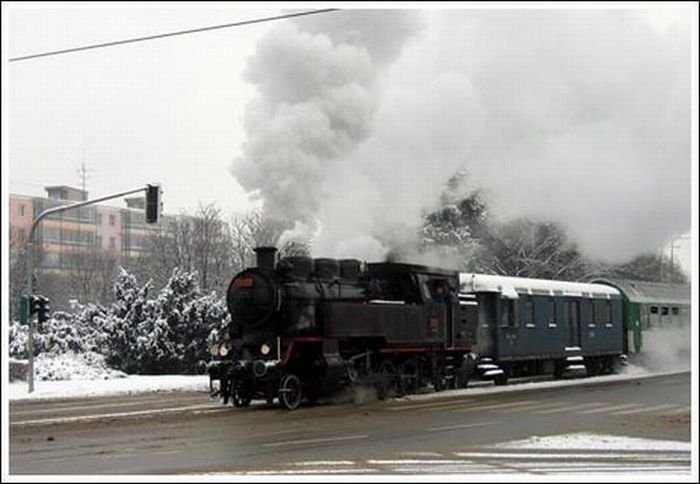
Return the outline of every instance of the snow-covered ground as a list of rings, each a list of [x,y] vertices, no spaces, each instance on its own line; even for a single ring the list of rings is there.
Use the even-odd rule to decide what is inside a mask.
[[[657,440],[588,433],[575,433],[550,436],[533,436],[527,439],[507,442],[495,445],[501,450],[516,449],[543,450],[612,450],[635,451],[652,450],[660,453],[665,452],[691,451],[691,443],[687,442],[663,440]]]
[[[27,382],[12,382],[7,387],[10,401],[33,399],[54,399],[112,395],[164,391],[209,391],[209,377],[205,375],[131,375],[123,378],[111,379],[76,379],[64,381],[35,381],[35,391],[29,394]]]

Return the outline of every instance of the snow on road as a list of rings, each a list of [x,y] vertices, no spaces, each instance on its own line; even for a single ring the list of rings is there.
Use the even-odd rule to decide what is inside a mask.
[[[665,474],[677,478],[691,475],[690,459],[691,443],[686,442],[586,433],[575,433],[544,436],[534,436],[527,439],[499,443],[461,451],[443,452],[402,453],[398,455],[357,460],[320,461],[316,460],[289,462],[264,470],[243,471],[238,474],[271,476],[278,475],[325,475],[332,474],[386,476],[399,474],[404,475],[480,475],[489,480],[501,480],[515,477],[531,482],[531,477],[538,476],[537,482],[556,482],[578,476],[605,476],[612,480],[632,477],[639,479],[650,478],[652,482],[662,482]],[[561,476],[553,481],[546,476]]]
[[[168,391],[209,391],[209,375],[131,375],[124,378],[112,379],[91,379],[56,381],[35,381],[35,391],[29,394],[27,382],[13,382],[5,387],[11,401],[35,399],[49,399],[72,398],[113,395]]]

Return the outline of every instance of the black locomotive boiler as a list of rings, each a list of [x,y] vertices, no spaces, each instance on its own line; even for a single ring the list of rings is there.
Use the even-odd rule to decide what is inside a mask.
[[[398,263],[380,263],[364,264],[354,259],[343,260],[301,257],[287,257],[277,260],[275,247],[256,248],[257,267],[247,269],[234,276],[227,290],[227,302],[232,321],[227,333],[210,348],[215,358],[209,369],[212,388],[218,380],[218,391],[226,403],[230,398],[237,407],[247,407],[253,399],[263,399],[271,403],[276,399],[287,409],[297,408],[304,398],[311,400],[347,385],[359,385],[375,387],[380,397],[414,392],[431,383],[437,391],[447,387],[464,387],[476,368],[471,347],[476,343],[478,308],[475,296],[459,294],[459,272]]]

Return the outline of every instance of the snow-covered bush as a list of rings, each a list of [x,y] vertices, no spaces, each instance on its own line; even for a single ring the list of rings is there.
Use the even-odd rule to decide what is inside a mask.
[[[101,379],[107,379],[122,378],[127,375],[120,371],[109,368],[106,363],[103,355],[90,351],[82,353],[70,352],[58,354],[52,353],[42,353],[36,358],[35,365],[35,375],[36,379],[45,381],[64,380]]]
[[[197,371],[208,358],[208,350],[207,337],[214,327],[221,327],[229,321],[224,302],[214,294],[201,296],[196,274],[176,269],[167,284],[160,292],[157,298],[151,302],[150,310],[137,327],[136,353],[138,353],[139,371],[147,373],[192,373]]]
[[[35,354],[41,356],[51,370],[42,374],[53,380],[66,375],[70,368],[78,370],[78,366],[65,361],[77,361],[75,356],[53,360],[58,355],[99,355],[102,359],[90,356],[78,360],[81,366],[96,364],[95,374],[102,374],[104,365],[128,373],[196,373],[206,366],[208,359],[208,338],[213,330],[221,332],[230,320],[224,300],[213,293],[204,295],[200,293],[196,274],[176,269],[165,287],[160,290],[154,299],[148,299],[151,283],[139,285],[135,277],[121,268],[114,286],[115,302],[107,308],[94,304],[81,305],[76,300],[72,305],[72,312],[54,312],[50,320],[35,332],[34,340]],[[21,359],[27,359],[26,347],[28,328],[15,321],[10,326],[9,356]],[[80,370],[83,375],[88,370]]]

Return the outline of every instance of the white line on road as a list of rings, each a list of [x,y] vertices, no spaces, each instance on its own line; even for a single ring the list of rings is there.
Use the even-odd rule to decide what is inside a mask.
[[[268,447],[272,447],[288,445],[313,444],[317,443],[332,442],[350,440],[355,440],[368,438],[368,435],[351,435],[353,436],[348,436],[327,438],[296,440],[275,442],[262,444],[262,446]]]
[[[426,432],[431,432],[449,430],[454,430],[475,427],[501,424],[503,422],[497,421],[491,421],[489,422],[482,422],[470,424],[459,425],[439,427],[434,427],[426,429]]]
[[[46,408],[27,410],[16,410],[10,409],[10,415],[14,416],[35,414],[48,413],[58,413],[63,411],[82,410],[117,407],[131,406],[135,406],[143,404],[147,404],[163,402],[162,397],[161,399],[137,400],[129,402],[118,403],[96,404],[92,405],[70,406],[63,405],[61,406],[55,406],[48,404]],[[200,398],[201,401],[204,398]]]
[[[181,412],[192,410],[209,409],[220,408],[220,405],[204,404],[198,405],[160,409],[139,411],[116,413],[84,416],[66,417],[32,420],[28,420],[17,422],[11,422],[10,426],[51,424],[58,423],[68,423],[83,422],[99,420],[138,416],[157,414],[161,414]]]
[[[472,411],[477,410],[488,410],[503,409],[512,407],[527,406],[533,405],[538,403],[537,401],[529,400],[520,400],[518,401],[499,404],[490,404],[474,406],[465,407],[465,408],[454,409],[453,411],[457,413],[463,413]],[[547,404],[551,406],[551,403]]]
[[[683,406],[685,407],[678,408],[678,409],[666,412],[663,412],[664,415],[671,415],[676,414],[685,413],[690,411],[690,406]]]
[[[637,408],[639,409],[622,410],[611,413],[611,415],[629,415],[633,414],[651,412],[663,409],[668,409],[678,407],[678,405],[672,404],[662,404],[657,406]]]
[[[599,407],[607,404],[604,402],[590,402],[588,403],[579,404],[577,405],[561,406],[554,408],[541,410],[537,410],[533,413],[540,414],[546,414],[575,411],[586,409],[593,407]]]
[[[297,466],[344,466],[355,465],[355,461],[349,461],[309,461],[297,462],[291,464]]]
[[[435,402],[419,404],[408,404],[395,407],[389,407],[384,410],[391,411],[402,411],[418,409],[422,408],[441,407],[458,405],[462,405],[474,401],[470,399],[465,399],[455,402],[454,400],[446,402]]]
[[[633,407],[638,407],[641,405],[637,403],[632,403],[630,404],[624,404],[620,405],[608,406],[601,408],[589,410],[579,412],[577,413],[584,414],[589,414],[608,413],[617,410],[625,409]]]
[[[590,453],[540,453],[524,452],[520,453],[498,452],[456,452],[453,454],[459,457],[473,458],[523,459],[534,461],[545,459],[555,460],[582,459],[591,459],[595,461],[663,461],[668,462],[679,461],[688,461],[690,458],[689,452],[664,453],[612,454]]]

